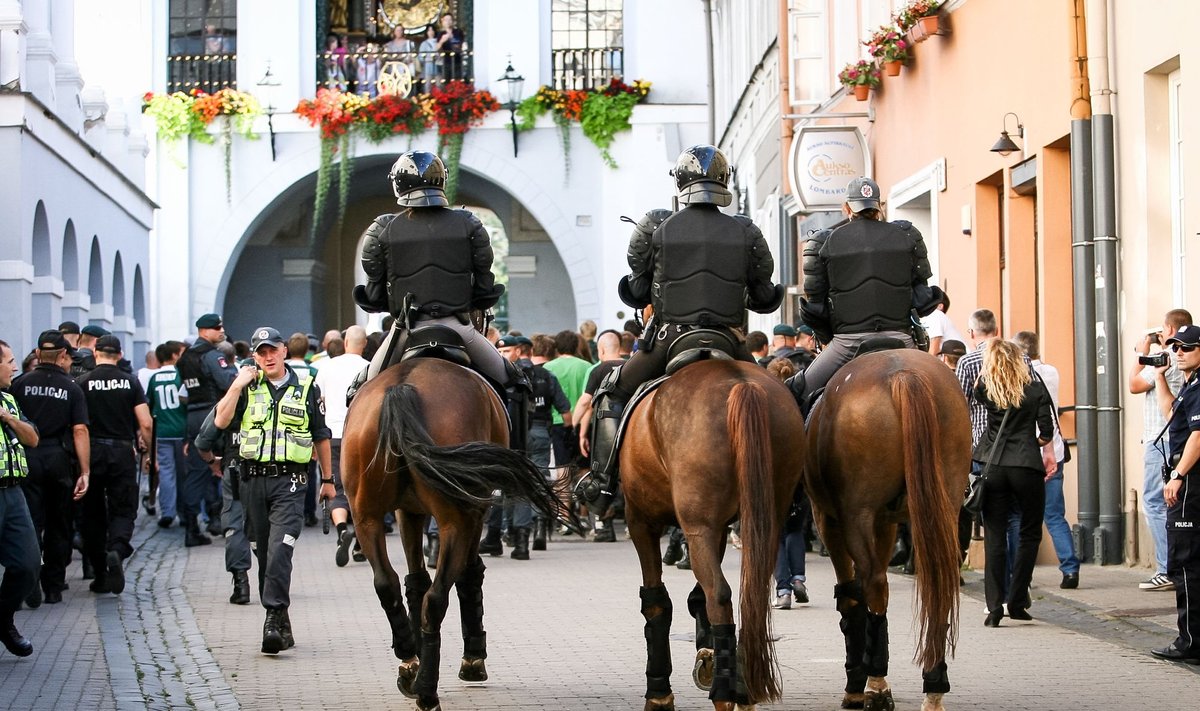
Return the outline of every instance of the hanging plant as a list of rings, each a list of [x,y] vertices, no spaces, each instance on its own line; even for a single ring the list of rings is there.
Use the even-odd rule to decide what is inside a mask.
[[[440,152],[446,165],[447,171],[446,193],[448,202],[453,203],[456,195],[463,137],[470,127],[481,123],[487,114],[500,109],[500,104],[489,91],[475,91],[472,85],[456,80],[439,87],[434,87],[430,94],[433,104],[434,119],[438,127]]]
[[[343,147],[342,154],[349,151],[350,129],[369,102],[366,97],[321,87],[313,100],[301,100],[294,111],[308,120],[311,125],[320,127],[321,148],[319,161],[312,230],[312,236],[316,237],[323,216],[329,188],[332,182],[331,170],[340,143]],[[343,189],[348,190],[350,176],[339,174],[339,209],[335,221],[340,225],[347,196]]]
[[[519,118],[518,130],[530,130],[541,115],[550,112],[561,132],[564,152],[564,167],[568,177],[570,148],[569,129],[572,122],[580,123],[584,133],[600,151],[603,159],[610,168],[617,167],[608,150],[616,134],[630,129],[633,107],[645,99],[650,90],[651,83],[640,79],[629,85],[614,78],[604,88],[590,92],[576,90],[558,91],[548,86],[541,86],[537,93],[523,101],[516,110]]]
[[[390,137],[397,135],[412,135],[420,133],[427,129],[432,123],[432,115],[419,100],[390,95],[383,95],[370,102],[362,109],[361,122],[355,124],[355,128],[360,130],[363,136],[369,141],[377,144]]]
[[[547,113],[551,113],[553,121],[558,128],[563,151],[564,175],[564,185],[569,182],[570,168],[570,130],[572,122],[578,122],[583,103],[588,96],[588,92],[578,91],[558,91],[544,85],[532,96],[522,101],[516,109],[519,131],[526,131],[533,128],[538,118]]]

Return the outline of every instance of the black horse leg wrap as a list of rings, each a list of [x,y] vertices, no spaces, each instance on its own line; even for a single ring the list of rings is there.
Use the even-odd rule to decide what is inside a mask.
[[[670,678],[672,667],[669,644],[669,638],[673,606],[665,586],[661,585],[654,587],[641,587],[639,593],[641,601],[641,613],[646,619],[644,630],[647,648],[647,662],[646,669],[647,687],[645,698],[661,698],[671,693]]]
[[[440,661],[441,633],[422,632],[421,639],[420,667],[414,685],[414,690],[422,700],[430,696],[436,700]]]
[[[475,562],[467,567],[455,585],[460,605],[460,615],[464,644],[464,659],[486,659],[486,633],[483,627],[483,619],[484,611],[482,586],[486,567],[478,557]]]
[[[387,617],[392,634],[392,647],[397,658],[403,660],[415,656],[417,652],[408,614],[404,607],[402,600],[392,595],[390,585],[384,584],[383,589],[377,588],[381,604]]]
[[[886,615],[869,613],[866,616],[866,641],[863,662],[864,668],[868,676],[885,677],[888,672],[888,627]]]
[[[695,636],[697,649],[706,649],[713,648],[713,642],[712,627],[708,620],[705,594],[698,583],[689,594],[687,601],[689,614],[696,620],[696,632]]]
[[[923,693],[946,693],[950,691],[950,684],[948,678],[948,668],[945,660],[941,660],[933,669],[922,674],[923,680]]]
[[[419,648],[421,644],[421,622],[424,597],[432,583],[427,571],[406,575],[404,579],[405,596],[408,607],[409,625],[415,647]]]
[[[709,697],[713,701],[736,701],[736,669],[737,665],[736,654],[736,630],[733,624],[712,625],[714,657],[714,675]]]
[[[839,626],[844,636],[846,652],[846,660],[845,665],[847,680],[845,691],[849,693],[863,693],[868,675],[863,665],[865,646],[867,608],[862,585],[858,580],[848,582],[836,585],[834,591],[838,611],[841,615]]]

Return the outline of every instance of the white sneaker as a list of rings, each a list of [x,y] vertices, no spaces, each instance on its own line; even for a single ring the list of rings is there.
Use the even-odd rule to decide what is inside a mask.
[[[1171,591],[1175,590],[1175,584],[1164,574],[1157,574],[1150,579],[1139,584],[1139,589],[1147,591]]]
[[[784,609],[782,610],[790,609],[792,605],[792,596],[790,591],[782,591],[776,598],[772,606],[775,609]]]

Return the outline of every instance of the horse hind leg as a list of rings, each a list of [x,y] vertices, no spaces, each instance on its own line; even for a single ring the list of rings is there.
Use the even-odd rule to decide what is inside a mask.
[[[646,685],[646,698],[645,711],[674,710],[673,695],[670,683],[672,668],[669,640],[670,628],[672,620],[672,604],[666,586],[660,585],[653,587],[640,587],[641,613],[646,620],[644,629],[647,646]]]
[[[863,667],[868,677],[864,707],[865,711],[892,711],[895,707],[890,688],[886,679],[889,660],[889,642],[887,613],[888,603],[888,584],[886,574],[886,564],[895,536],[895,526],[877,526],[871,550],[867,552],[869,569],[865,577],[867,605],[865,645]]]
[[[461,626],[464,644],[463,656],[458,676],[461,680],[471,682],[482,682],[488,679],[485,662],[487,656],[486,645],[486,632],[483,627],[484,606],[482,588],[486,567],[480,557],[475,556],[475,560],[468,565],[455,585],[459,601]]]
[[[406,611],[399,577],[388,557],[381,527],[377,521],[362,520],[357,527],[356,534],[363,552],[372,568],[374,576],[373,583],[377,596],[388,620],[392,635],[392,649],[397,658],[401,660],[413,659],[416,655],[416,650],[408,616]]]
[[[920,711],[944,711],[942,700],[944,694],[948,692],[950,688],[947,665],[943,657],[931,670],[923,672],[923,692],[925,696]]]
[[[701,690],[708,691],[712,689],[714,659],[712,626],[708,618],[706,601],[703,588],[697,583],[689,595],[687,601],[689,614],[695,619],[695,640],[697,652],[692,675],[694,684]]]

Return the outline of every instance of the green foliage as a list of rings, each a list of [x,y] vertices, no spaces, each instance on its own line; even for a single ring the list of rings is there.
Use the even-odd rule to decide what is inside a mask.
[[[640,101],[640,97],[635,94],[624,93],[612,95],[598,93],[590,95],[584,102],[581,117],[581,126],[584,134],[599,150],[606,165],[611,168],[617,168],[616,164],[608,150],[612,143],[616,134],[631,128],[630,120],[635,105]]]

